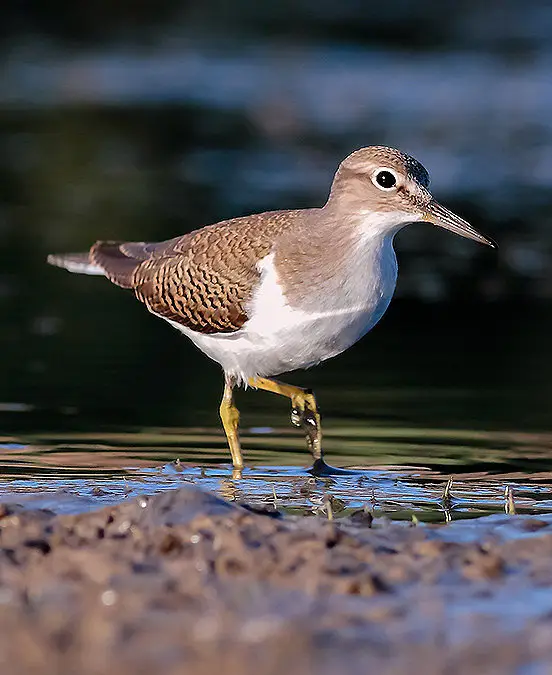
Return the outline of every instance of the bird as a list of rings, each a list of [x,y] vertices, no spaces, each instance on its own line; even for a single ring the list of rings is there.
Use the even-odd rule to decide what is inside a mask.
[[[239,436],[239,412],[234,399],[235,387],[244,386],[280,394],[291,400],[291,423],[302,428],[318,474],[329,468],[324,459],[319,408],[313,391],[279,381],[274,377],[299,369],[306,369],[344,352],[374,327],[387,309],[396,287],[398,267],[392,240],[405,225],[424,221],[496,249],[496,244],[436,200],[429,190],[429,173],[419,161],[399,150],[384,146],[370,146],[356,150],[340,163],[333,179],[326,203],[320,207],[265,212],[221,221],[162,242],[96,241],[86,253],[48,255],[48,263],[75,273],[104,276],[115,285],[130,290],[147,309],[187,336],[200,350],[223,367],[224,387],[219,410],[235,473],[239,476],[244,465]]]

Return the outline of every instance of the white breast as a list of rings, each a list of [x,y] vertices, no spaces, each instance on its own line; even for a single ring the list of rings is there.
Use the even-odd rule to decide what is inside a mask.
[[[189,337],[205,354],[220,364],[226,373],[245,383],[250,378],[257,376],[273,376],[296,369],[306,368],[340,353],[348,348],[373,327],[385,311],[394,291],[397,273],[397,266],[391,237],[365,242],[351,259],[346,293],[339,285],[322,311],[308,311],[289,306],[274,265],[274,254],[270,254],[260,261],[261,280],[248,309],[249,319],[238,332],[206,335],[196,332],[171,321],[172,325]]]

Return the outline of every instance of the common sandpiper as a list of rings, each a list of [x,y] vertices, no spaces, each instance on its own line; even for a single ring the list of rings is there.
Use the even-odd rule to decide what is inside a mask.
[[[87,253],[50,255],[47,262],[73,272],[104,276],[120,287],[131,290],[152,314],[158,315],[187,336],[203,352],[223,367],[224,391],[219,410],[236,474],[241,472],[243,461],[238,431],[239,415],[232,390],[239,384],[284,395],[291,400],[293,424],[303,427],[315,467],[325,467],[322,453],[320,417],[313,391],[275,381],[273,377],[289,371],[307,368],[343,352],[365,335],[380,319],[390,302],[397,282],[397,262],[393,246],[394,235],[404,226],[422,220],[495,248],[495,244],[434,199],[429,190],[429,174],[413,157],[390,147],[374,146],[356,150],[338,166],[326,204],[319,208],[273,211],[222,221],[160,243],[97,241]]]

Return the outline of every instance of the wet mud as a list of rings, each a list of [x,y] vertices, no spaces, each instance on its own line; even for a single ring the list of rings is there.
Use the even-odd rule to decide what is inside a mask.
[[[362,510],[335,521],[320,517],[297,517],[229,502],[191,485],[152,496],[138,497],[91,513],[60,515],[11,503],[0,507],[0,672],[14,675],[52,673],[210,674],[224,668],[225,674],[328,673],[546,673],[552,660],[552,517],[497,515],[439,525],[392,522]]]

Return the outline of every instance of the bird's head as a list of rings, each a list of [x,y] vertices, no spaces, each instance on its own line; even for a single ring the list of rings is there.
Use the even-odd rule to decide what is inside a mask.
[[[496,244],[473,228],[470,224],[437,202],[429,191],[429,173],[417,160],[395,149],[383,146],[370,146],[356,151],[347,157],[338,168],[333,182],[328,205],[349,208],[362,216],[367,228],[392,233],[413,222],[428,222],[462,236],[496,248]]]

